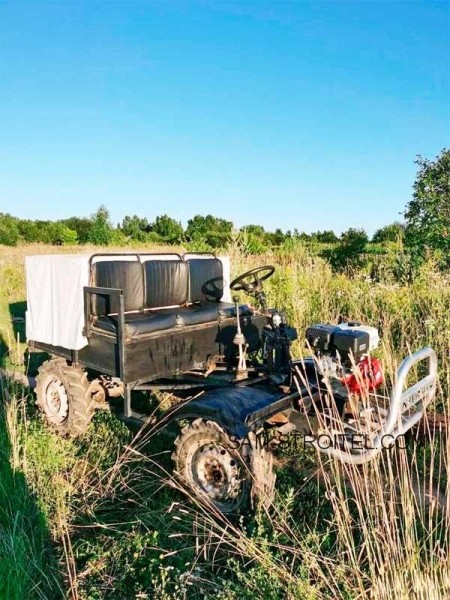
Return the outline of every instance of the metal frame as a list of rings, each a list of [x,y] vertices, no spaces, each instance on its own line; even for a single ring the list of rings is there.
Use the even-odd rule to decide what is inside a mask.
[[[117,340],[119,351],[119,377],[123,379],[125,368],[125,319],[123,290],[115,288],[110,288],[95,286],[87,286],[83,288],[84,298],[84,317],[85,323],[84,330],[84,334],[88,340],[91,336],[92,323],[91,306],[90,297],[95,294],[104,296],[118,300],[119,304],[117,335],[112,336]],[[187,252],[182,255],[177,252],[128,252],[124,253],[120,252],[95,253],[89,257],[89,278],[91,282],[96,258],[123,257],[135,257],[137,262],[142,266],[142,276],[145,284],[145,273],[143,257],[156,257],[168,256],[173,257],[184,263],[190,259],[185,259],[186,256],[209,256],[216,258],[216,254],[209,252]],[[131,411],[130,405],[129,392],[125,400],[125,412]],[[200,327],[195,326],[196,330]],[[143,382],[137,381],[138,384]]]
[[[119,350],[119,376],[123,380],[125,363],[125,325],[124,302],[123,290],[115,288],[95,287],[83,287],[84,299],[85,323],[85,337],[89,339],[91,335],[91,322],[90,299],[92,295],[99,295],[108,297],[119,301],[118,324],[117,339]]]
[[[182,260],[183,260],[183,255],[175,252],[161,252],[157,253],[143,252],[127,252],[121,253],[115,252],[113,253],[96,253],[90,256],[89,263],[89,268],[91,273],[93,264],[95,264],[93,261],[94,258],[103,257],[131,256],[135,256],[142,265],[142,262],[140,259],[141,256],[175,256]]]
[[[127,360],[134,360],[140,354],[134,354],[131,344],[128,353],[126,348],[124,293],[122,289],[86,285],[83,289],[84,305],[84,334],[91,345],[103,338],[109,338],[110,357],[114,354],[116,372],[124,383],[123,415],[127,419],[144,421],[145,416],[132,411],[131,398],[132,391],[159,389],[186,390],[193,388],[202,388],[206,391],[219,387],[231,388],[234,383],[240,388],[248,388],[248,395],[239,399],[229,397],[229,410],[217,410],[217,403],[213,398],[210,403],[194,399],[181,408],[177,407],[172,413],[177,419],[202,415],[213,420],[218,417],[232,431],[241,434],[259,427],[270,417],[277,413],[290,409],[296,411],[295,402],[310,395],[311,389],[302,386],[292,393],[282,393],[267,380],[267,376],[250,378],[241,382],[224,380],[223,384],[204,381],[167,381],[159,384],[148,379],[137,379],[137,375],[127,364]],[[389,410],[379,409],[380,422],[370,448],[350,451],[344,446],[323,448],[313,439],[312,444],[320,452],[348,464],[364,464],[378,454],[385,446],[385,439],[388,435],[392,445],[395,439],[407,431],[421,419],[427,406],[434,396],[436,387],[437,361],[435,352],[429,347],[425,347],[403,360],[398,370],[396,382],[391,393]],[[117,319],[117,331],[112,334],[97,331],[93,322],[92,299],[94,295],[103,296],[118,306]],[[187,262],[186,256],[216,256],[212,253],[185,253],[181,255],[175,252],[147,253],[130,252],[126,253],[96,253],[89,258],[89,266],[91,279],[95,257],[135,257],[145,271],[142,257],[170,256],[182,262]],[[427,375],[404,391],[406,380],[412,368],[420,362],[427,362]],[[146,343],[173,335],[173,330],[149,334],[141,341]],[[67,350],[72,361],[96,368],[89,359],[85,362],[79,351]],[[211,329],[210,323],[186,327],[186,332]],[[36,346],[48,351],[46,345],[36,343]],[[147,365],[148,359],[146,354],[142,359]],[[101,356],[106,356],[100,346]],[[261,401],[257,399],[259,388]],[[231,322],[234,318],[224,319]]]
[[[213,258],[217,258],[217,256],[215,253],[211,252],[184,252],[182,256],[183,260],[187,260],[184,258],[187,256],[212,256]]]
[[[321,452],[331,457],[335,457],[343,463],[357,465],[366,463],[381,452],[383,448],[391,447],[396,439],[414,426],[422,417],[426,408],[435,396],[437,371],[437,355],[431,347],[424,347],[403,360],[397,372],[397,380],[391,393],[389,410],[382,428],[371,443],[371,448],[363,449],[359,454],[333,447],[324,448],[319,445],[317,441],[312,441],[312,445]],[[408,375],[413,366],[426,361],[427,365],[427,375],[403,392]],[[405,414],[412,409],[417,409],[412,415]],[[390,438],[387,446],[385,442],[386,437]]]

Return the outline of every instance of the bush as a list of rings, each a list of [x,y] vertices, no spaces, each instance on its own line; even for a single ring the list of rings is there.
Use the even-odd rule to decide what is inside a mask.
[[[409,203],[405,212],[406,226],[405,241],[417,263],[423,260],[430,251],[435,252],[441,267],[449,267],[450,261],[450,150],[444,149],[434,162],[419,156],[416,161],[418,169],[414,186],[413,198]]]
[[[0,244],[10,246],[16,246],[20,238],[19,230],[15,219],[9,215],[0,215]]]
[[[159,236],[159,238],[168,243],[173,244],[177,244],[182,242],[184,238],[184,231],[181,223],[172,218],[167,215],[162,215],[157,217],[147,230]]]
[[[90,230],[92,226],[92,222],[91,219],[87,218],[72,217],[59,222],[77,233],[77,237],[80,244],[84,244],[88,242]]]
[[[50,223],[48,229],[49,242],[53,244],[60,243],[64,245],[74,245],[78,243],[78,237],[76,231],[66,226],[61,222],[56,222],[54,223]]]
[[[42,237],[45,230],[49,222],[42,222],[30,220],[18,220],[18,228],[20,236],[24,241],[31,243],[44,241],[48,241]]]
[[[124,237],[134,240],[142,242],[146,241],[147,232],[149,225],[147,219],[142,219],[136,215],[132,216],[133,217],[127,215],[124,218],[120,227],[121,233],[122,231]]]
[[[401,223],[395,222],[376,231],[372,239],[372,243],[382,244],[392,242],[399,242],[403,240],[405,231],[405,226]]]
[[[188,241],[196,245],[204,244],[212,248],[223,248],[230,241],[231,237],[233,224],[229,221],[209,215],[205,216],[197,215],[188,221],[188,225],[186,231],[186,236]]]
[[[365,252],[366,246],[368,242],[368,237],[365,231],[361,229],[350,228],[342,234],[338,245],[324,250],[321,255],[328,260],[334,269],[339,270],[348,267],[354,268],[361,265],[362,259],[361,255]]]
[[[105,246],[111,244],[114,229],[110,221],[109,213],[105,206],[100,206],[96,213],[92,216],[92,225],[89,232],[88,241],[93,244]]]

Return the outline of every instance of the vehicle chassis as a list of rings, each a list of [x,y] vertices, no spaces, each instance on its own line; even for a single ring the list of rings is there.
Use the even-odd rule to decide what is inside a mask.
[[[30,352],[45,352],[56,358],[56,368],[61,370],[63,385],[72,374],[92,370],[100,376],[91,381],[84,391],[89,397],[89,414],[83,425],[87,423],[94,409],[103,407],[108,397],[123,396],[123,417],[143,423],[148,418],[132,409],[132,391],[169,391],[184,400],[168,410],[161,419],[164,425],[175,422],[188,423],[175,443],[175,469],[182,481],[226,514],[245,513],[257,499],[267,506],[272,501],[274,481],[270,451],[260,443],[258,435],[267,427],[279,433],[326,431],[336,433],[336,421],[342,438],[338,444],[331,443],[325,448],[313,434],[309,441],[317,450],[347,463],[360,464],[368,461],[418,422],[435,394],[437,365],[436,355],[430,347],[423,348],[404,359],[398,371],[389,397],[371,389],[356,399],[357,409],[348,409],[355,398],[337,378],[327,378],[316,355],[296,360],[291,358],[290,347],[297,334],[287,323],[283,314],[268,308],[262,282],[272,267],[262,267],[244,274],[231,284],[231,289],[244,291],[259,302],[261,308],[243,316],[236,297],[235,316],[223,316],[216,321],[149,333],[136,340],[126,340],[125,289],[93,285],[84,286],[84,334],[89,343],[78,351],[29,339]],[[93,322],[92,303],[95,296],[105,297],[109,305],[118,307],[116,332],[99,331]],[[404,390],[410,370],[420,362],[426,366],[425,376]],[[370,436],[370,442],[356,447],[348,441],[354,436]],[[251,441],[247,446],[230,446],[230,440]],[[202,464],[195,472],[194,461]]]

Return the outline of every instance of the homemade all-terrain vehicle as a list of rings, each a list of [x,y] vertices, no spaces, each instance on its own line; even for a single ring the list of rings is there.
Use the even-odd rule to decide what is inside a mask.
[[[209,500],[220,512],[231,515],[246,513],[256,503],[271,504],[275,480],[270,449],[289,433],[304,435],[304,440],[319,451],[348,463],[363,464],[387,447],[419,421],[435,394],[437,363],[434,351],[426,346],[407,357],[401,364],[389,395],[382,393],[383,375],[381,363],[370,355],[380,342],[377,329],[357,323],[315,324],[306,329],[305,343],[310,347],[310,357],[296,359],[291,356],[291,344],[298,338],[297,331],[287,323],[285,313],[268,307],[262,283],[274,273],[274,266],[261,266],[243,274],[230,283],[230,259],[209,254],[113,254],[37,256],[26,257],[27,293],[27,336],[30,350],[52,355],[40,368],[36,381],[37,404],[49,423],[62,434],[75,436],[84,432],[95,411],[114,397],[123,397],[123,416],[144,422],[147,416],[137,413],[132,400],[132,391],[168,390],[179,399],[163,416],[164,424],[181,424],[172,454],[176,476],[195,493]],[[241,304],[230,292],[243,292],[252,298],[257,307]]]

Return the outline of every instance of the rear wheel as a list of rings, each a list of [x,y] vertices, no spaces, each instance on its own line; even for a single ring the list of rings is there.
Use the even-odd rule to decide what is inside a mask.
[[[50,425],[63,435],[78,436],[86,430],[94,413],[96,400],[90,392],[90,388],[86,373],[81,368],[68,365],[64,359],[53,359],[43,363],[38,372],[35,391],[37,398],[36,403]]]
[[[177,476],[195,494],[210,502],[219,511],[228,516],[235,516],[247,514],[258,502],[266,506],[270,505],[273,499],[275,478],[272,467],[272,455],[259,444],[253,433],[241,445],[231,439],[219,425],[212,421],[205,421],[199,418],[185,427],[175,441],[175,450],[172,456]]]

